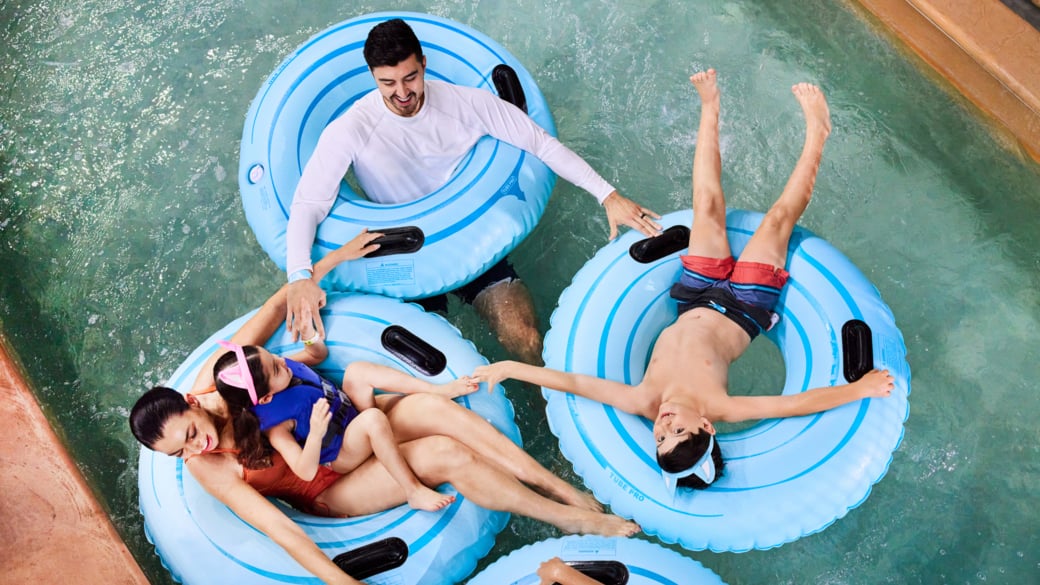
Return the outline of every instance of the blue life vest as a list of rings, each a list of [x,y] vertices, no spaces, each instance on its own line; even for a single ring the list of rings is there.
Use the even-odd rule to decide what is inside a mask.
[[[310,419],[314,403],[321,398],[326,398],[329,402],[332,418],[322,442],[322,447],[319,462],[324,464],[336,459],[341,447],[344,430],[358,414],[358,410],[354,407],[350,400],[336,385],[322,377],[310,367],[290,359],[285,359],[286,364],[294,375],[289,387],[282,391],[274,394],[270,402],[256,405],[253,409],[259,420],[261,431],[265,431],[287,420],[295,420],[294,437],[302,446],[310,431]]]

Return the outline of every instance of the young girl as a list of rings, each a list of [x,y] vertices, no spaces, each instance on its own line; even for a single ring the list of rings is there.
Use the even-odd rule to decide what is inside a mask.
[[[376,370],[384,384],[381,388],[402,393],[431,392],[452,398],[475,391],[479,385],[468,376],[437,386],[377,364],[357,362],[348,366],[344,376],[344,389],[340,389],[308,367],[324,361],[328,351],[320,336],[316,334],[305,342],[304,350],[288,358],[276,356],[261,347],[220,342],[228,351],[213,366],[217,389],[228,405],[240,461],[247,467],[263,466],[266,460],[262,434],[266,436],[271,447],[278,451],[295,474],[307,482],[314,478],[320,465],[327,465],[334,471],[345,474],[355,469],[374,454],[405,492],[410,507],[433,512],[454,502],[454,497],[442,494],[422,484],[402,457],[386,414],[375,405],[371,371]]]

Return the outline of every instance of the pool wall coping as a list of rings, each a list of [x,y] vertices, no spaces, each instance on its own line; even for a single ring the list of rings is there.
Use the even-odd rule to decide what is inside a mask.
[[[88,582],[127,585],[148,585],[148,581],[45,416],[27,383],[24,372],[7,341],[0,332],[0,434],[0,520],[4,542],[0,547],[0,573],[5,583],[79,583]]]
[[[1030,157],[1040,164],[1040,32],[999,0],[857,0],[860,4],[900,40],[948,81],[998,125],[1001,133],[1012,138]]]

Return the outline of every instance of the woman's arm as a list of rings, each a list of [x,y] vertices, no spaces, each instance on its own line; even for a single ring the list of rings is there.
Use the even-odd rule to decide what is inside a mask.
[[[344,373],[343,389],[356,408],[362,410],[375,407],[374,392],[376,388],[389,392],[404,394],[411,394],[425,392],[440,394],[452,398],[473,392],[479,387],[476,381],[466,377],[441,385],[434,384],[389,367],[369,362],[358,361],[348,365]]]
[[[231,336],[230,341],[239,345],[264,345],[286,319],[288,285],[282,285],[241,328]],[[330,253],[314,265],[312,279],[317,283],[341,262],[358,258],[379,248],[370,242],[383,234],[363,230],[360,234],[339,248]],[[215,352],[203,365],[193,386],[192,391],[205,389],[213,385],[212,368],[223,352]],[[311,365],[319,363],[327,357],[327,348],[322,341],[319,348],[317,342],[301,351],[299,361]],[[303,360],[319,358],[313,364]]]
[[[331,417],[328,401],[324,399],[319,399],[313,404],[310,422],[309,433],[301,449],[293,433],[293,421],[289,420],[269,429],[267,435],[272,447],[281,454],[289,467],[297,476],[306,481],[312,481],[317,473],[320,462],[322,443],[327,430]]]
[[[286,301],[286,290],[287,286],[283,286],[268,299],[253,316],[252,316],[231,336],[230,341],[239,345],[263,345],[275,332],[284,320]],[[202,366],[192,388],[193,392],[208,388],[214,384],[213,373],[213,366],[224,351],[215,351]]]
[[[726,399],[725,406],[719,414],[719,419],[725,422],[739,422],[749,420],[792,417],[818,413],[865,398],[880,398],[889,396],[894,386],[893,376],[886,370],[873,370],[855,382],[836,386],[812,389],[798,394],[775,396],[731,396]]]
[[[555,390],[570,393],[612,406],[628,413],[645,416],[645,402],[635,387],[622,383],[586,375],[570,373],[513,361],[502,361],[475,369],[473,376],[479,380],[488,384],[489,392],[497,384],[507,379],[514,379]]]
[[[244,481],[237,465],[231,457],[204,456],[194,458],[186,463],[193,475],[207,492],[229,507],[237,515],[250,525],[268,536],[306,569],[326,583],[332,585],[363,585],[363,583],[349,576],[336,566],[295,523]]]

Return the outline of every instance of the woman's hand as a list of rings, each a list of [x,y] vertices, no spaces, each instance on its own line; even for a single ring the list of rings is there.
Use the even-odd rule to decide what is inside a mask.
[[[437,387],[436,393],[450,398],[454,398],[470,394],[478,390],[480,382],[475,378],[471,376],[462,376],[462,377]]]
[[[330,406],[326,398],[321,398],[314,403],[311,414],[309,436],[315,436],[324,437],[331,419]]]
[[[508,374],[508,370],[512,363],[511,361],[504,361],[477,367],[472,374],[472,378],[478,382],[487,383],[487,388],[489,393],[493,393],[495,387],[502,382],[512,377]]]

